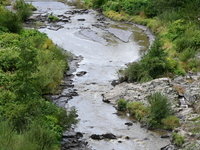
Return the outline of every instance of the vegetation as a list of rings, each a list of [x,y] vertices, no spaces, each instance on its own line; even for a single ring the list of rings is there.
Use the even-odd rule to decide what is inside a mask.
[[[194,0],[193,1],[187,0],[122,0],[85,0],[86,4],[91,7],[97,8],[101,8],[104,14],[114,19],[119,21],[124,20],[133,22],[145,25],[150,28],[157,36],[156,44],[151,48],[149,52],[156,50],[162,52],[162,55],[153,55],[153,56],[146,54],[143,56],[140,62],[134,63],[127,68],[123,72],[126,81],[133,82],[137,81],[144,82],[148,81],[155,78],[163,76],[167,76],[172,77],[174,74],[183,75],[188,71],[200,71],[200,62],[198,58],[198,55],[200,51],[200,18],[200,0]],[[146,64],[148,67],[144,68]]]
[[[131,102],[133,103],[129,103],[128,102],[127,107],[128,112],[138,120],[139,120],[139,121],[143,119],[147,116],[148,112],[148,110],[146,106],[145,106],[140,102]]]
[[[59,18],[55,16],[52,14],[50,14],[48,18],[50,21],[59,21]]]
[[[150,126],[158,126],[162,123],[162,119],[166,118],[172,114],[172,110],[171,105],[167,97],[164,95],[158,92],[157,92],[153,94],[152,94],[148,97],[148,101],[150,105],[150,113],[149,122],[148,122]]]
[[[25,4],[24,0],[16,0],[14,5],[13,7],[17,12],[18,16],[20,17],[22,21],[24,21],[29,18],[32,14],[32,11],[36,10],[36,9],[32,4],[26,3]]]
[[[60,81],[62,80],[64,72],[68,67],[67,58],[71,56],[63,49],[53,44],[53,43],[47,36],[47,35],[36,30],[22,29],[22,23],[21,14],[17,12],[15,13],[9,11],[4,8],[4,6],[0,5],[0,85],[0,149],[5,150],[22,150],[26,149],[33,150],[59,150],[62,132],[77,123],[76,114],[76,110],[73,108],[67,111],[62,108],[59,108],[47,99],[44,99],[43,94],[54,94],[59,88]]]
[[[178,146],[182,146],[184,144],[185,140],[183,136],[177,133],[173,132],[172,136],[172,140],[174,144]]]
[[[123,99],[119,99],[117,102],[117,110],[120,111],[126,111],[127,105],[127,101],[126,101]]]
[[[5,5],[6,6],[11,4],[11,1],[9,0],[1,0],[0,3],[0,5]]]
[[[173,116],[169,116],[165,118],[160,121],[164,124],[164,128],[168,129],[169,130],[173,130],[173,129],[178,127],[180,123],[179,119],[177,117]]]
[[[150,49],[148,53],[143,56],[141,61],[132,63],[128,68],[124,69],[125,70],[120,73],[124,74],[124,77],[120,80],[131,82],[139,81],[140,82],[146,82],[163,75],[171,71],[175,66],[171,67],[170,65],[171,65],[170,61],[166,58],[167,54],[162,47],[162,45],[159,39],[156,39]]]
[[[143,103],[135,101],[135,102],[128,103],[126,100],[122,99],[118,100],[117,107],[118,110],[122,111],[126,111],[132,116],[136,118],[137,120],[142,121],[142,122],[147,124],[149,128],[161,128],[169,130],[173,130],[175,128],[179,126],[179,119],[171,114],[173,114],[173,109],[172,111],[171,105],[168,98],[164,95],[159,92],[157,92],[150,95],[149,95],[148,99],[149,105],[148,107],[143,104]]]
[[[22,23],[20,19],[17,14],[13,13],[14,12],[9,11],[2,6],[0,4],[0,15],[1,13],[0,18],[0,32],[3,31],[8,31],[16,33],[19,33],[22,28]]]

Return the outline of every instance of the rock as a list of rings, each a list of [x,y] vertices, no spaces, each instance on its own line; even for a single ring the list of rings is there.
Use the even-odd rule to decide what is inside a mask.
[[[125,124],[125,125],[130,126],[134,125],[132,124],[134,123],[128,122],[126,123]]]
[[[169,138],[171,136],[167,135],[161,135],[161,138]]]
[[[82,76],[86,74],[88,72],[84,71],[81,71],[76,74],[78,76]]]
[[[82,18],[80,19],[76,19],[79,21],[84,21],[86,20]]]
[[[137,123],[137,121],[135,120],[131,121],[134,123]]]
[[[145,124],[143,124],[139,127],[142,128],[147,128],[147,125]]]
[[[84,136],[83,135],[81,132],[77,132],[76,134],[76,138],[78,138],[78,139]]]
[[[129,140],[131,138],[128,136],[126,136],[125,139]]]
[[[81,132],[67,131],[64,134],[63,132],[62,138],[63,136],[61,144],[61,150],[64,150],[69,149],[67,150],[74,149],[78,149],[91,150],[88,147],[88,143],[82,139],[80,139],[84,136],[83,135]]]
[[[145,104],[148,104],[147,98],[150,94],[155,92],[158,91],[166,95],[172,103],[173,105],[177,105],[178,102],[173,100],[178,98],[178,95],[175,89],[172,88],[173,85],[172,84],[170,79],[168,78],[160,78],[142,84],[138,83],[128,83],[124,82],[117,85],[111,90],[104,94],[103,102],[104,101],[109,101],[111,104],[116,105],[117,100],[122,99],[129,100],[129,102],[138,101],[139,101]]]
[[[101,135],[93,134],[89,137],[95,140],[100,140],[104,138],[101,136]]]
[[[116,136],[114,134],[110,133],[105,133],[107,134],[102,134],[103,138],[108,139],[116,139]]]
[[[172,145],[170,144],[168,145],[167,145],[161,148],[160,150],[174,150],[176,148]]]
[[[93,134],[89,137],[95,140],[109,139],[116,139],[116,136],[114,134],[110,133],[106,133],[106,134],[99,135],[97,134]]]
[[[63,26],[59,25],[52,25],[54,26],[49,26],[48,29],[56,31],[62,28],[65,28]]]
[[[120,84],[120,81],[118,80],[113,80],[111,84],[111,85],[115,87],[116,85]]]

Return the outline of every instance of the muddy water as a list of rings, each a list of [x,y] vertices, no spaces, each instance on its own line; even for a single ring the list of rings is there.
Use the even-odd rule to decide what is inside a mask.
[[[106,103],[102,102],[102,94],[112,89],[111,82],[118,78],[117,70],[123,68],[128,63],[135,61],[140,58],[140,52],[148,47],[150,43],[149,39],[144,32],[145,29],[138,28],[137,26],[123,23],[114,22],[110,20],[102,18],[96,11],[90,10],[88,11],[90,12],[82,14],[76,13],[70,16],[70,22],[65,23],[60,21],[58,24],[64,27],[56,31],[49,28],[50,24],[46,27],[38,30],[46,33],[58,45],[78,56],[82,56],[83,58],[74,74],[73,82],[79,96],[76,96],[66,104],[65,108],[75,106],[78,112],[78,117],[80,120],[75,130],[83,133],[91,148],[98,150],[157,150],[169,143],[169,139],[161,139],[159,134],[154,133],[140,127],[140,123],[133,123],[132,127],[124,124],[131,121],[128,118],[116,115],[116,109],[112,106]],[[66,13],[66,12],[75,8],[74,6],[64,4],[59,2],[50,1],[36,1],[31,3],[39,9],[36,13],[52,13],[56,15],[70,14]],[[89,137],[93,134],[104,134],[107,133],[111,133],[117,136],[117,139],[113,140],[94,140]],[[84,70],[87,73],[82,76],[76,74]],[[69,4],[74,4],[71,0]]]

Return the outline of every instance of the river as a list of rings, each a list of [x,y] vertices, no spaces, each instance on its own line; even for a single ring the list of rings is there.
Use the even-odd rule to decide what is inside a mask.
[[[43,14],[50,13],[60,16],[64,14],[67,19],[68,17],[68,22],[60,22],[56,24],[63,27],[52,31],[52,24],[49,24],[45,27],[38,30],[45,33],[53,40],[53,42],[77,56],[82,56],[83,60],[79,62],[79,66],[74,73],[73,71],[74,76],[72,79],[74,87],[78,94],[78,96],[74,96],[65,106],[65,108],[76,106],[79,122],[75,128],[75,131],[82,132],[84,136],[83,137],[88,143],[91,149],[98,150],[158,150],[162,147],[170,143],[168,139],[162,139],[159,134],[146,130],[148,129],[141,128],[139,123],[135,122],[130,127],[124,124],[131,121],[127,118],[128,117],[116,115],[117,111],[112,105],[102,102],[102,94],[114,87],[110,83],[118,78],[117,70],[124,68],[129,63],[139,59],[142,51],[147,49],[152,41],[151,33],[147,35],[146,28],[140,26],[112,21],[101,16],[97,11],[91,10],[83,11],[83,13],[76,12],[72,14],[70,12],[77,8],[72,5],[79,4],[71,0],[65,4],[60,2],[40,0],[33,0],[32,4],[38,8],[37,13]],[[117,136],[117,139],[109,140],[94,140],[89,137],[93,134],[104,134],[107,133],[111,133]],[[64,88],[63,93],[66,92]],[[78,74],[83,73],[81,76]]]

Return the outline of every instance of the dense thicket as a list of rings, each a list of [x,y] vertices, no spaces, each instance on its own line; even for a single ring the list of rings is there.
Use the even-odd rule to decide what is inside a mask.
[[[97,0],[85,0],[86,4],[95,8],[101,8],[104,13],[108,16],[117,20],[126,20],[146,25],[157,35],[157,40],[161,41],[163,44],[158,47],[167,54],[160,59],[156,56],[151,57],[150,55],[145,55],[139,63],[135,63],[125,70],[125,79],[132,81],[147,81],[154,78],[158,77],[162,75],[168,75],[173,76],[174,74],[183,75],[188,71],[199,71],[200,67],[199,53],[200,51],[200,0],[103,0],[105,1]],[[146,65],[149,67],[144,67],[144,64],[147,64],[150,59],[150,64]],[[145,76],[146,80],[143,80]],[[127,76],[127,71],[129,75]],[[155,71],[156,75],[153,72]]]
[[[35,30],[22,29],[22,19],[17,20],[21,17],[21,13],[14,13],[7,10],[2,6],[0,6],[0,83],[0,149],[3,150],[55,150],[59,149],[62,131],[71,127],[72,124],[77,124],[75,112],[76,113],[75,109],[73,108],[67,112],[63,109],[58,107],[51,102],[43,98],[42,94],[47,94],[54,93],[58,90],[61,79],[62,80],[64,72],[68,67],[67,61],[67,57],[69,57],[65,50],[53,44],[53,43],[45,34]]]

